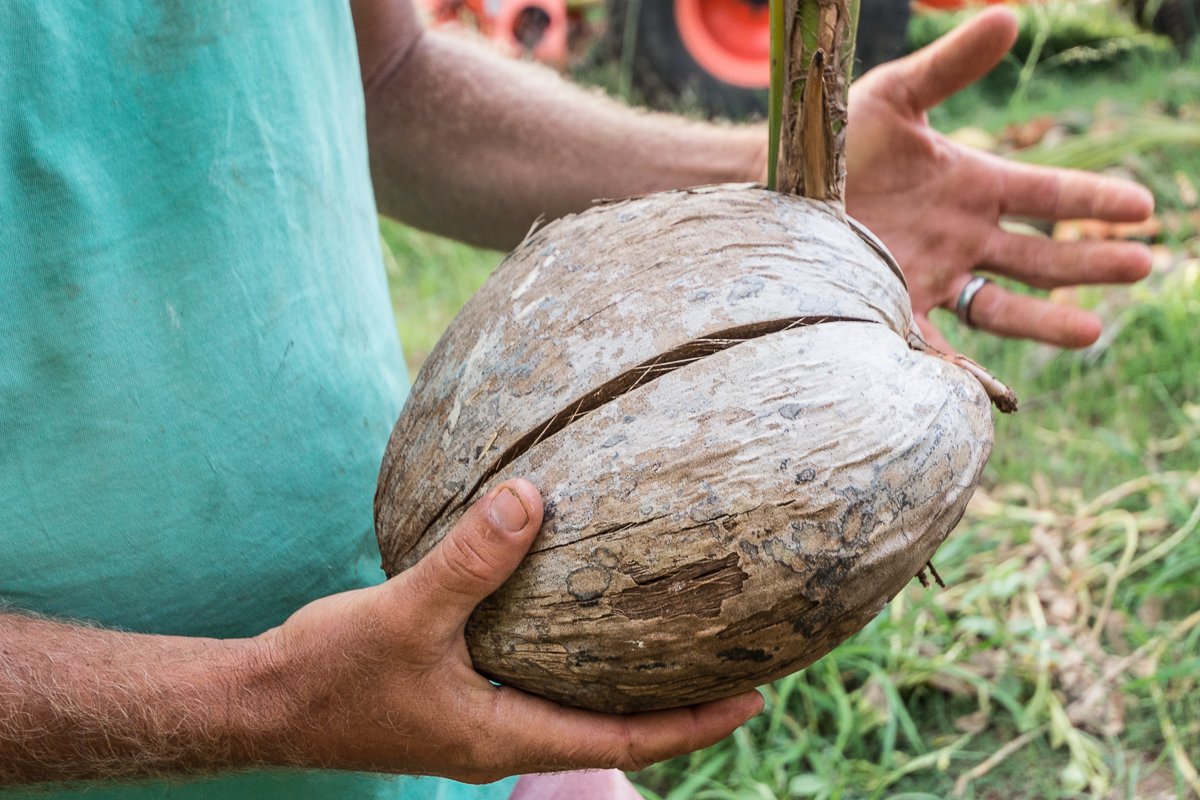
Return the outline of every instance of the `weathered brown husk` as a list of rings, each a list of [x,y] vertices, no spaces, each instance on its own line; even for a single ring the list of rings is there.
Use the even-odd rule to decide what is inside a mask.
[[[389,442],[376,499],[377,534],[389,575],[411,566],[443,536],[472,501],[508,477],[527,476],[539,486],[547,503],[543,529],[517,574],[477,610],[468,627],[468,643],[477,670],[503,682],[573,705],[612,712],[671,707],[729,695],[807,666],[864,625],[923,567],[960,517],[991,449],[992,427],[988,397],[971,374],[921,350],[900,271],[870,235],[856,231],[834,206],[744,186],[721,186],[607,203],[531,234],[464,308],[426,363]]]

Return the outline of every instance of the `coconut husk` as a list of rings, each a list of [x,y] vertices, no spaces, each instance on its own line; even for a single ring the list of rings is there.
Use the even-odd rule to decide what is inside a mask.
[[[832,205],[744,185],[709,187],[606,203],[538,230],[513,252],[461,312],[423,367],[387,448],[376,499],[376,524],[386,572],[396,574],[427,554],[472,502],[509,477],[528,476],[543,492],[546,520],[525,561],[503,588],[478,607],[466,630],[476,669],[501,682],[570,704],[608,712],[679,706],[733,694],[804,667],[865,625],[923,567],[960,518],[990,451],[993,434],[989,398],[977,376],[927,349],[916,330],[902,274],[883,246]]]

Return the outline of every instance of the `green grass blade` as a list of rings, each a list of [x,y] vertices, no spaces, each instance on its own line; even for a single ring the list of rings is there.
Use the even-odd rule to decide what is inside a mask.
[[[784,0],[769,0],[770,48],[770,76],[768,122],[769,135],[768,154],[768,188],[774,191],[777,187],[777,171],[782,119],[785,66],[785,43],[786,31],[784,5]]]

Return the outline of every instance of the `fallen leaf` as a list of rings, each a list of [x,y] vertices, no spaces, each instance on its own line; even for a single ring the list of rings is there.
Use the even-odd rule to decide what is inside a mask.
[[[1092,241],[1130,239],[1152,241],[1161,238],[1164,230],[1164,222],[1157,216],[1153,216],[1143,222],[1133,223],[1113,223],[1091,219],[1061,221],[1054,226],[1052,238],[1057,241]]]
[[[1148,596],[1143,601],[1139,607],[1136,614],[1139,621],[1148,627],[1152,627],[1160,623],[1163,617],[1163,605],[1160,598],[1153,596]]]
[[[989,715],[985,710],[981,709],[977,711],[957,718],[953,722],[954,727],[961,732],[973,734],[979,734],[987,728],[989,720]]]
[[[990,152],[994,152],[997,148],[998,144],[996,137],[981,128],[968,126],[957,129],[947,134],[947,138],[956,143],[971,148]]]
[[[1048,133],[1059,125],[1057,121],[1053,116],[1042,116],[1024,122],[1011,124],[1005,127],[1002,138],[1004,143],[1016,149],[1023,149],[1040,143],[1046,138]]]
[[[1174,178],[1179,193],[1180,199],[1187,207],[1195,207],[1200,200],[1198,196],[1197,190],[1193,183],[1183,171],[1175,171]]]

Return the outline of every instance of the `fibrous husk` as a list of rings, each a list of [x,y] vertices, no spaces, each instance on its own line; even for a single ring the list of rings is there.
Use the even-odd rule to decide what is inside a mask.
[[[468,624],[468,643],[476,668],[490,678],[573,705],[612,712],[672,707],[730,695],[806,666],[866,624],[924,566],[961,516],[989,453],[993,433],[988,396],[973,375],[922,349],[902,276],[882,246],[830,205],[743,185],[665,193],[605,204],[553,223],[528,237],[463,309],[421,371],[385,454],[376,501],[377,533],[389,575],[411,566],[435,545],[473,501],[504,479],[525,475],[541,488],[546,506],[544,526],[525,561],[504,587],[481,605]]]

